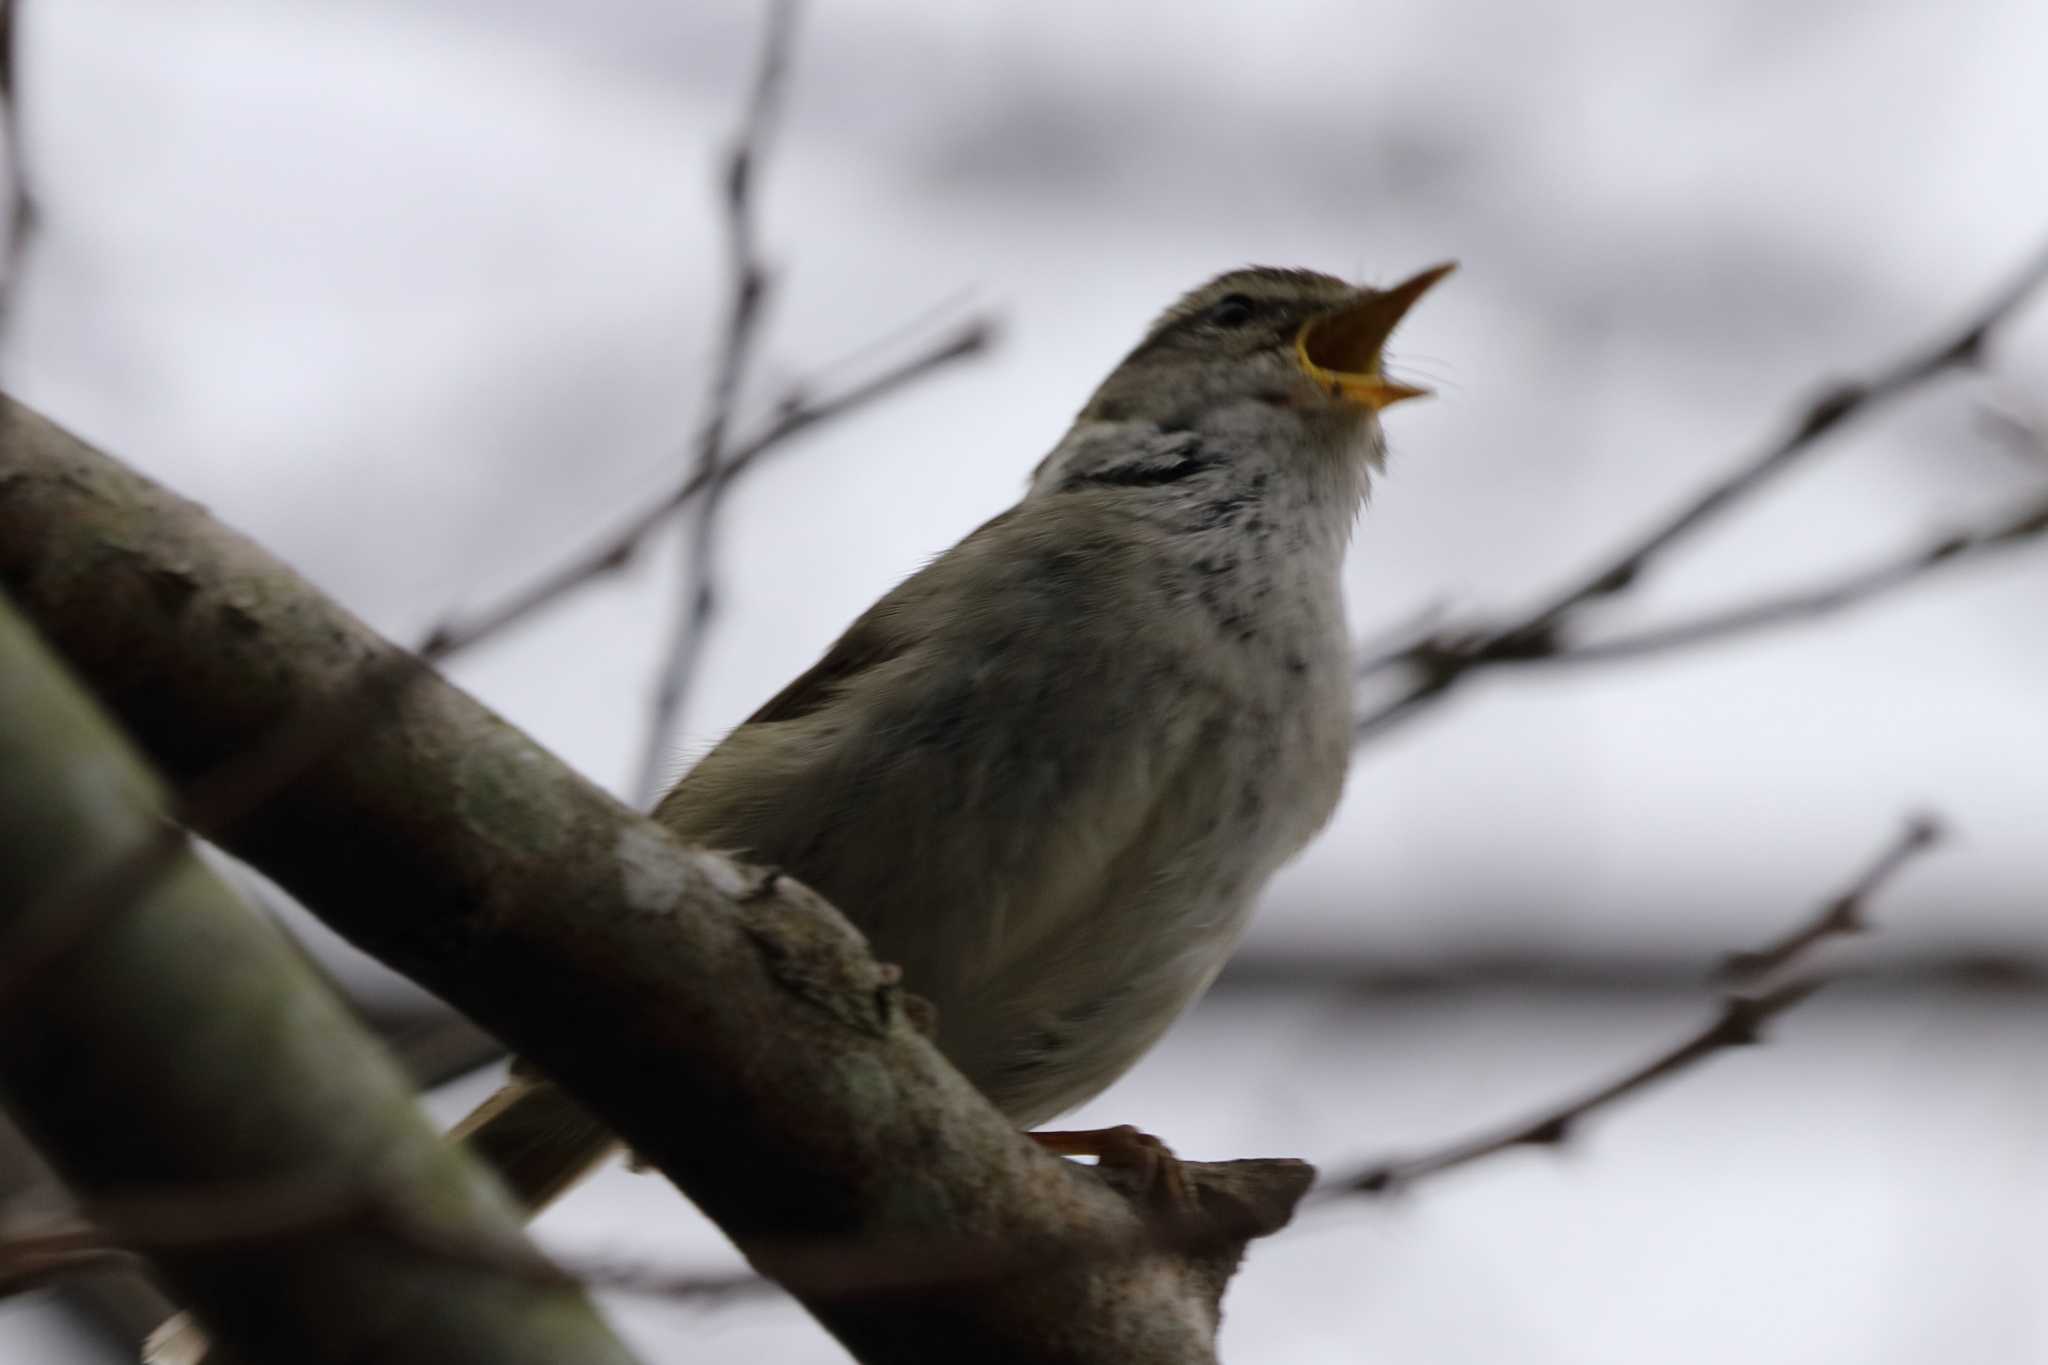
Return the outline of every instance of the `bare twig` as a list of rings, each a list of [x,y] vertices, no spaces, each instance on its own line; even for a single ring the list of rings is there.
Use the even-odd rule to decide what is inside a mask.
[[[767,271],[760,256],[754,199],[759,161],[780,106],[797,16],[796,0],[776,0],[771,6],[761,59],[742,124],[727,161],[723,195],[730,294],[724,336],[713,370],[693,473],[706,479],[706,491],[689,510],[676,620],[657,675],[637,785],[643,804],[653,799],[665,770],[669,737],[677,724],[718,604],[715,576],[719,512],[731,481],[720,478],[729,431],[759,329],[768,283]]]
[[[1937,843],[1940,829],[1931,818],[1916,815],[1864,871],[1804,923],[1759,951],[1733,956],[1724,970],[1739,987],[1726,993],[1716,1016],[1696,1032],[1611,1082],[1497,1132],[1455,1142],[1433,1152],[1379,1160],[1324,1187],[1326,1196],[1354,1193],[1381,1194],[1408,1187],[1418,1181],[1520,1147],[1558,1147],[1568,1140],[1583,1121],[1662,1079],[1683,1072],[1721,1051],[1760,1042],[1764,1025],[1817,991],[1826,980],[1812,973],[1778,981],[1822,940],[1864,930],[1863,906],[1908,860]]]
[[[1923,579],[1936,570],[2048,535],[2048,499],[2043,497],[1994,522],[1956,532],[1845,574],[1830,582],[1774,598],[1728,608],[1602,640],[1588,641],[1519,661],[1536,664],[1604,663],[1667,652],[1819,617],[1862,604]]]
[[[2027,302],[2048,278],[2048,246],[2044,246],[1951,337],[1904,357],[1865,381],[1842,384],[1814,399],[1784,437],[1719,480],[1655,526],[1610,561],[1525,618],[1517,630],[1526,636],[1548,631],[1580,604],[1626,590],[1660,555],[1798,461],[1828,432],[1910,393],[1945,373],[1978,365],[1992,333]]]
[[[28,191],[24,158],[25,141],[22,130],[22,103],[20,90],[18,0],[0,0],[0,119],[4,119],[7,168],[5,246],[4,260],[0,262],[0,319],[19,285],[29,239],[34,223],[34,203]]]
[[[1812,401],[1782,436],[1669,513],[1588,574],[1572,582],[1520,618],[1501,626],[1433,633],[1405,649],[1380,653],[1361,668],[1361,678],[1401,666],[1411,669],[1417,678],[1403,693],[1358,717],[1355,735],[1362,743],[1430,707],[1470,674],[1492,666],[1545,660],[1574,653],[1567,631],[1585,609],[1637,586],[1658,560],[1705,525],[1798,463],[1829,433],[1915,391],[1948,372],[1973,366],[1980,360],[1993,333],[2030,300],[2048,278],[2048,247],[2043,248],[1950,337],[1904,356],[1866,380],[1836,386]],[[1653,630],[1643,636],[1667,641],[1660,648],[1827,610],[1765,605],[1738,625],[1716,618],[1702,631],[1697,622],[1672,632]],[[1853,583],[1841,605],[1892,586],[1890,580],[1875,588]],[[1945,554],[1913,570],[1916,574],[1949,557]]]
[[[808,431],[893,394],[952,363],[984,352],[995,332],[989,320],[976,317],[917,354],[848,389],[815,400],[793,395],[778,406],[776,416],[756,435],[731,450],[714,477],[695,472],[665,496],[633,514],[593,548],[570,559],[494,605],[435,626],[419,646],[422,657],[441,661],[531,618],[581,586],[624,568],[675,512],[704,494],[714,483],[727,482]]]
[[[1939,821],[1922,813],[1910,818],[1897,838],[1881,852],[1861,874],[1809,919],[1764,948],[1731,954],[1722,965],[1719,976],[1733,988],[1759,984],[1782,973],[1827,939],[1864,933],[1870,928],[1864,915],[1869,900],[1912,858],[1934,847],[1943,836]]]
[[[678,616],[657,682],[638,786],[649,797],[666,760],[668,739],[699,661],[706,632],[718,605],[714,576],[718,506],[736,478],[808,431],[893,394],[938,370],[987,350],[995,333],[988,316],[972,317],[914,354],[860,382],[817,398],[818,383],[793,384],[776,404],[764,428],[736,442],[731,434],[765,303],[768,278],[756,244],[754,192],[760,158],[780,104],[796,17],[797,0],[779,0],[771,13],[764,51],[739,133],[728,156],[723,186],[731,295],[692,468],[681,484],[634,513],[588,550],[571,557],[494,605],[444,620],[430,631],[419,646],[421,656],[440,661],[529,619],[584,585],[624,569],[679,512],[692,509]]]

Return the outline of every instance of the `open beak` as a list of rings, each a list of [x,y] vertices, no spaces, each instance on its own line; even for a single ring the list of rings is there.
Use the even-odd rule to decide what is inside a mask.
[[[1455,269],[1455,262],[1443,262],[1386,291],[1361,291],[1357,301],[1305,323],[1296,340],[1297,359],[1304,372],[1332,397],[1355,402],[1375,412],[1406,399],[1429,396],[1430,390],[1389,381],[1381,373],[1381,354],[1385,341],[1405,314],[1428,289]]]

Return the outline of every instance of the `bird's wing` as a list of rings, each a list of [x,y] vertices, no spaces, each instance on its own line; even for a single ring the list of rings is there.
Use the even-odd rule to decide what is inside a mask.
[[[1196,656],[1173,633],[1156,545],[1084,494],[1052,510],[1029,500],[978,531],[876,604],[814,666],[725,739],[666,797],[655,816],[687,840],[776,865],[821,891],[870,936],[880,956],[903,965],[911,988],[939,1003],[942,1040],[1007,1030],[1009,1018],[981,1020],[975,1012],[1011,1003],[1034,963],[1111,896],[1151,895],[1163,871],[1138,851],[1159,840],[1162,826],[1200,820],[1204,808],[1184,776],[1195,759],[1214,750],[1229,700],[1192,672]]]
[[[848,628],[819,661],[792,681],[742,723],[747,726],[799,720],[827,706],[840,690],[867,670],[896,657],[913,644],[916,636],[877,605]]]
[[[1012,513],[1005,513],[978,529],[959,546],[898,585],[852,623],[817,662],[760,707],[699,762],[660,800],[654,817],[689,840],[788,865],[791,861],[791,813],[816,802],[812,789],[830,763],[835,735],[843,733],[888,666],[919,649],[947,626],[946,618],[920,610],[936,592],[945,592],[949,562],[979,538],[992,534]]]

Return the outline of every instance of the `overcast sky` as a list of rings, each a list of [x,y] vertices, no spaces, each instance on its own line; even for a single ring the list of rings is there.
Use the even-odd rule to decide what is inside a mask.
[[[1089,389],[1173,295],[1248,260],[1388,281],[1450,256],[1464,268],[1405,324],[1393,360],[1440,391],[1389,416],[1393,455],[1346,570],[1354,626],[1369,636],[1434,603],[1477,612],[1523,605],[1778,430],[1813,390],[1937,336],[2022,262],[2048,232],[2048,9],[2036,3],[1138,3],[930,4],[871,0],[811,7],[762,197],[776,293],[752,415],[799,380],[830,388],[978,309],[1001,317],[1001,350],[797,446],[739,488],[726,533],[724,613],[674,761],[678,769],[816,656],[868,601],[1009,502]],[[698,406],[723,280],[712,180],[757,40],[755,7],[726,0],[260,5],[241,0],[70,0],[25,8],[26,159],[41,221],[4,344],[7,388],[253,534],[381,629],[411,639],[452,607],[491,600],[678,476]],[[1709,957],[1771,935],[1920,806],[1940,810],[1964,837],[1886,896],[1879,953],[1962,946],[2048,954],[2048,546],[1961,570],[1860,614],[1654,665],[1495,679],[1362,754],[1333,827],[1271,890],[1246,952],[1416,965],[1484,951]],[[2042,1014],[1968,1008],[1885,1047],[1838,1018],[1812,1035],[1840,1102],[1791,1145],[1698,1138],[1714,1121],[1811,1096],[1812,1069],[1786,1070],[1725,1106],[1694,1090],[1566,1184],[1474,1176],[1464,1198],[1259,1258],[1237,1297],[1238,1360],[1930,1360],[1963,1320],[2018,1346],[1973,1359],[2048,1360],[2048,1328],[2030,1290],[1968,1266],[2042,1213],[2038,1085]],[[1533,1002],[1419,1012],[1373,1037],[1374,1095],[1307,1103],[1301,1091],[1343,1065],[1318,1041],[1337,1004],[1200,1018],[1098,1108],[1214,1156],[1297,1150],[1326,1159],[1496,1113],[1516,1084],[1595,1074],[1666,1014],[1585,1017]],[[1676,562],[1616,623],[1786,585],[1973,520],[2048,486],[2048,469],[1983,434],[1986,404],[2048,419],[2048,306],[2009,332],[1991,368],[1850,434]],[[664,552],[454,668],[461,682],[615,791],[632,781],[675,560]],[[705,1357],[668,1347],[702,1328],[670,1310],[628,1310],[653,1359],[725,1358],[763,1332],[773,1359],[832,1359],[805,1325],[725,1316]],[[1196,1059],[1221,1055],[1298,1080],[1220,1114]],[[650,1186],[621,1175],[564,1227],[602,1238]],[[1897,1202],[1921,1161],[1969,1167],[1950,1205]],[[1727,1280],[1636,1254],[1685,1227]],[[1310,1271],[1335,1264],[1413,1291],[1356,1298]],[[1960,1297],[1915,1318],[1894,1289],[1930,1274]]]

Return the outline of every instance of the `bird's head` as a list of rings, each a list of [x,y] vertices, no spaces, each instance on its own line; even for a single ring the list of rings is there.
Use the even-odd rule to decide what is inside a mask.
[[[1379,451],[1377,413],[1392,404],[1428,394],[1428,390],[1387,378],[1382,369],[1382,350],[1391,332],[1420,296],[1455,267],[1445,262],[1385,290],[1362,287],[1313,271],[1259,267],[1228,272],[1183,296],[1154,323],[1147,335],[1095,392],[1079,416],[1082,422],[1152,422],[1165,429],[1251,428],[1279,421],[1304,424],[1349,446],[1362,441],[1370,453]]]

